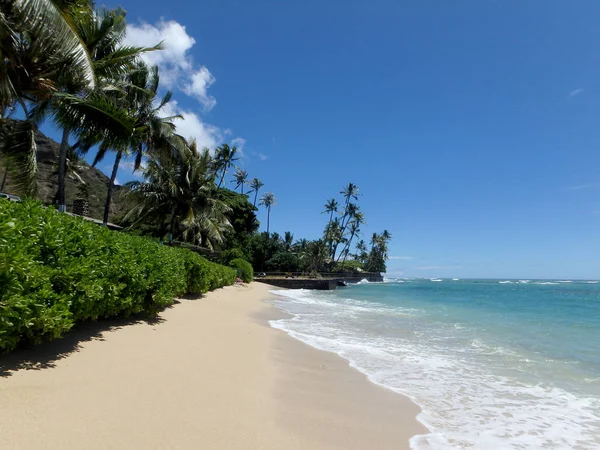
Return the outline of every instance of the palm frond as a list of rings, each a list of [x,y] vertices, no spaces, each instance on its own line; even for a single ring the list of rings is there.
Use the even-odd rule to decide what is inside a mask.
[[[0,154],[7,162],[6,166],[13,174],[18,192],[22,193],[29,196],[34,196],[37,191],[37,146],[35,140],[35,134],[36,128],[35,124],[29,121],[18,121],[0,120]]]
[[[19,11],[19,19],[26,30],[34,36],[50,50],[58,54],[60,58],[71,62],[89,88],[94,88],[96,81],[92,60],[84,43],[68,15],[59,9],[52,0],[13,0]]]

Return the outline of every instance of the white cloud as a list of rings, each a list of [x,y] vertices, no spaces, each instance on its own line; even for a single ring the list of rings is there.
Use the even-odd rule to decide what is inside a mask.
[[[182,90],[188,95],[196,98],[203,104],[205,109],[208,110],[212,109],[216,104],[216,99],[208,94],[207,90],[215,81],[214,77],[204,65],[200,70],[192,74],[190,82],[183,86]]]
[[[148,52],[143,55],[143,59],[150,64],[159,66],[160,71],[161,83],[169,89],[178,89],[200,101],[205,109],[209,110],[216,105],[216,99],[207,93],[208,88],[215,82],[215,78],[205,66],[197,67],[188,51],[196,44],[195,39],[187,34],[186,27],[172,20],[168,21],[161,20],[154,25],[143,22],[138,25],[128,24],[125,42],[131,45],[152,47],[162,41],[163,49],[159,51]]]
[[[171,100],[163,109],[161,112],[165,116],[181,115],[184,119],[175,119],[175,123],[177,128],[177,133],[188,139],[195,139],[199,149],[208,148],[212,150],[217,146],[222,143],[224,139],[223,132],[217,127],[204,122],[197,114],[192,111],[181,109],[176,100]]]
[[[583,93],[584,91],[585,90],[581,88],[573,90],[569,93],[569,97],[574,97]]]
[[[122,160],[119,164],[119,173],[124,170],[127,175],[132,177],[135,179],[141,179],[142,177],[141,169],[144,169],[146,166],[146,159],[142,158],[140,169],[137,170],[134,170],[135,163],[134,160]]]
[[[204,112],[213,108],[217,102],[213,96],[209,95],[208,90],[216,80],[207,67],[196,64],[191,55],[191,50],[196,43],[195,39],[187,34],[186,27],[175,21],[162,19],[155,24],[141,23],[136,25],[128,24],[126,42],[131,45],[151,47],[162,41],[163,49],[158,51],[149,52],[143,55],[144,60],[151,64],[159,66],[159,72],[161,79],[161,87],[173,90],[177,90],[200,103]],[[181,115],[183,119],[175,119],[178,133],[189,139],[195,139],[199,148],[208,148],[212,150],[219,145],[230,140],[231,145],[236,145],[241,153],[247,140],[240,137],[235,137],[230,129],[223,129],[205,122],[199,114],[192,108],[180,106],[176,100],[172,99],[161,111],[162,117]]]
[[[121,161],[119,164],[119,170],[133,171],[134,169],[134,163],[129,161]]]
[[[588,183],[579,185],[569,186],[565,188],[566,190],[570,191],[574,191],[588,189],[593,189],[598,188],[600,187],[600,183],[596,182],[590,182],[592,183]]]
[[[389,256],[389,259],[392,260],[410,260],[414,259],[414,257],[408,256]]]
[[[239,137],[235,138],[231,140],[231,145],[236,147],[238,152],[241,154],[243,154],[244,147],[246,143],[246,139]]]
[[[261,152],[258,152],[254,154],[262,161],[264,161],[268,159],[268,155],[265,154]]]
[[[433,265],[431,266],[425,266],[415,267],[415,270],[426,270],[424,271],[431,270],[435,270],[456,269],[462,269],[463,267],[464,266],[456,265]]]

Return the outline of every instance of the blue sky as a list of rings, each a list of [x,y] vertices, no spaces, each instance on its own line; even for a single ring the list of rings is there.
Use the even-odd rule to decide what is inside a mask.
[[[581,0],[575,3],[551,0],[396,1],[181,1],[157,2],[127,0],[106,6],[122,5],[128,12],[131,42],[153,44],[157,37],[165,39],[167,50],[152,60],[162,66],[166,85],[175,91],[175,110],[186,114],[184,130],[208,145],[234,141],[244,149],[241,165],[279,199],[272,212],[272,231],[293,231],[296,237],[317,238],[321,233],[327,217],[320,214],[323,203],[349,181],[358,184],[363,195],[359,201],[368,221],[364,237],[386,228],[392,232],[389,272],[406,276],[560,278],[600,278],[600,30],[600,2]],[[123,169],[117,178],[123,183],[132,177]],[[266,223],[262,209],[258,217]]]

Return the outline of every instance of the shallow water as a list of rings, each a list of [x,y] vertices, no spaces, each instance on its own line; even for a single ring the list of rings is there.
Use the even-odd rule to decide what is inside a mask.
[[[410,445],[415,449],[600,449],[600,285],[594,281],[502,280],[401,279],[378,283],[363,283],[334,291],[272,291],[286,298],[273,301],[275,305],[292,314],[292,318],[272,321],[271,325],[317,348],[337,353],[367,375],[372,381],[408,396],[423,408],[419,418],[430,430],[429,434],[413,438]]]

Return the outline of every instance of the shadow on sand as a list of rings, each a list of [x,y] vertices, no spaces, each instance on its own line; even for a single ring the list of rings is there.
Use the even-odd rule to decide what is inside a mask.
[[[57,361],[65,358],[81,349],[81,343],[88,341],[105,340],[102,334],[115,331],[130,325],[141,323],[156,325],[165,321],[159,317],[149,319],[141,316],[133,317],[126,319],[108,319],[78,324],[62,338],[52,341],[33,346],[20,348],[7,355],[0,355],[0,378],[9,377],[15,372],[22,370],[41,370],[55,367]]]

